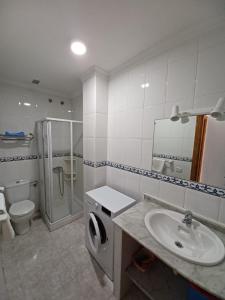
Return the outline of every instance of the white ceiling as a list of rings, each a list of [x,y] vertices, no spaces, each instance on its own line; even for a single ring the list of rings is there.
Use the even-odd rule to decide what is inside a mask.
[[[33,78],[41,79],[40,87],[50,89],[68,95],[81,88],[80,75],[94,64],[108,71],[111,71],[140,52],[169,37],[200,23],[204,21],[224,14],[225,0],[18,0],[0,0],[0,77],[9,80],[18,81],[22,83],[30,83]],[[75,39],[80,39],[86,43],[88,51],[84,57],[75,57],[70,51],[70,42]]]

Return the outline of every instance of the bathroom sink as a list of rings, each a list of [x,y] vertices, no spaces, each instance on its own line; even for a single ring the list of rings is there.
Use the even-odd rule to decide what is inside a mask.
[[[212,266],[221,262],[225,255],[225,250],[222,241],[208,228],[196,220],[192,220],[192,224],[189,226],[183,223],[184,215],[176,212],[164,209],[155,209],[147,213],[145,217],[145,225],[154,238],[163,246],[168,250],[188,261],[198,264],[208,266]]]

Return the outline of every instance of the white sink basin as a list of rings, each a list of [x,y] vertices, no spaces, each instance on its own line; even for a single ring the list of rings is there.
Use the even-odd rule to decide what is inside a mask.
[[[183,223],[184,215],[176,212],[164,209],[155,209],[146,214],[145,219],[145,225],[154,238],[164,247],[175,254],[191,262],[202,265],[209,266],[215,265],[221,262],[225,255],[225,250],[222,241],[208,228],[194,219],[191,227],[189,227]]]

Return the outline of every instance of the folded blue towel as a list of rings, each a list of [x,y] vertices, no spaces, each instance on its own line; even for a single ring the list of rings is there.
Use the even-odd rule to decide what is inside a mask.
[[[21,131],[5,131],[4,135],[6,136],[15,137],[25,137],[25,132]]]

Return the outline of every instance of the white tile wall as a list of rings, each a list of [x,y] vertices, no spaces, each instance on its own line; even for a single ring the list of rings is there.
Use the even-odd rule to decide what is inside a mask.
[[[115,79],[111,80],[110,79],[109,85],[108,104],[108,113],[109,115],[116,112],[123,111],[126,109],[127,99],[128,78],[128,74],[126,71],[125,73],[118,75]]]
[[[95,139],[93,138],[88,138],[84,137],[83,142],[85,157],[86,161],[87,160],[95,161]]]
[[[143,176],[141,176],[140,181],[140,190],[142,194],[145,193],[153,196],[158,197],[159,193],[160,183],[161,182],[155,179],[150,178]]]
[[[219,210],[219,214],[218,221],[224,223],[225,223],[225,200],[223,199],[221,199],[221,205]]]
[[[148,139],[143,139],[142,142],[142,147],[141,164],[141,168],[144,168],[148,170],[152,170],[151,169],[152,160],[150,158],[152,157],[153,141],[154,140]]]
[[[142,123],[143,113],[143,109],[132,109],[134,110],[127,111],[122,121],[123,122],[119,128],[124,127],[124,133],[125,137],[130,138],[141,138],[142,130]]]
[[[37,160],[27,160],[25,161],[17,161],[6,163],[1,163],[0,166],[0,185],[4,185],[3,186],[7,185],[11,182],[17,180],[21,178],[28,179],[32,181],[34,180],[38,180],[39,178],[38,164]]]
[[[95,158],[97,162],[102,161],[106,161],[107,159],[107,143],[106,138],[96,138],[95,141],[95,149],[96,155],[95,153]],[[94,159],[90,159],[93,161],[94,161]]]
[[[176,185],[161,181],[159,185],[159,198],[167,200],[169,203],[182,207],[184,206],[184,201],[185,189]]]
[[[111,168],[107,167],[107,185],[108,185],[117,190],[123,193],[125,193],[125,185],[126,177],[128,173],[124,171],[116,169],[117,168]]]
[[[137,200],[141,200],[140,185],[140,176],[136,174],[131,173],[127,173],[129,174],[126,174],[125,179],[124,192],[129,196]]]
[[[164,105],[155,105],[153,106],[145,107],[143,113],[143,132],[142,137],[146,139],[151,139],[153,138],[154,128],[154,120],[163,118],[164,114]]]
[[[96,109],[96,77],[93,76],[84,82],[83,87],[83,110],[84,114],[88,114],[95,113]]]
[[[169,59],[168,62],[167,88],[166,102],[170,102],[183,101],[187,102],[191,105],[193,104],[195,83],[196,72],[197,50],[195,55],[183,55],[183,57],[176,59]]]
[[[84,192],[86,192],[92,189],[95,185],[95,168],[85,165],[83,166],[84,178]]]
[[[108,154],[107,156],[108,160],[115,162],[122,163],[123,163],[124,159],[125,141],[121,139],[108,139]]]
[[[129,82],[127,90],[127,102],[126,109],[128,110],[130,109],[141,108],[143,107],[144,99],[144,90],[141,86],[145,81],[145,66],[138,66],[130,71],[129,74]]]
[[[218,220],[219,216],[219,212],[221,203],[221,199],[218,197],[213,196],[195,191],[193,190],[187,189],[185,195],[185,199],[184,206],[186,209],[190,209],[194,211],[195,212],[215,220]]]
[[[99,167],[101,168],[96,168],[94,169],[95,173],[95,180],[94,184],[95,188],[100,187],[106,184],[107,176],[107,167]]]
[[[96,102],[96,112],[100,113],[107,114],[108,108],[108,103],[105,98],[105,94],[106,96],[108,92],[108,82],[106,78],[105,77],[98,74],[96,74],[96,93],[97,97]]]
[[[141,140],[139,139],[127,139],[123,142],[125,142],[124,155],[124,164],[136,167],[140,167],[141,163]]]
[[[151,62],[146,65],[146,83],[149,83],[149,87],[145,89],[145,98],[144,105],[147,106],[156,105],[165,103],[166,91],[166,85],[167,67],[166,60],[167,58],[168,57],[164,56],[159,58],[156,62]]]
[[[95,113],[90,113],[92,114],[84,114],[83,118],[84,122],[83,127],[83,133],[85,138],[88,137],[94,138],[95,137],[96,127],[96,117]]]
[[[94,126],[93,129],[95,128],[95,135],[96,137],[105,138],[107,137],[107,115],[105,114],[100,113],[96,113],[95,116],[96,120],[95,118],[96,124],[96,129]]]
[[[125,112],[116,112],[118,113],[109,114],[108,117],[108,137],[111,138],[124,138],[125,136],[126,129],[126,125],[124,121],[125,116]]]
[[[202,95],[212,93],[220,92],[224,92],[225,88],[225,61],[224,57],[225,49],[225,41],[223,44],[215,45],[212,47],[203,50],[199,52],[198,67],[197,79],[196,92],[197,95]]]
[[[191,41],[178,48],[166,53],[130,70],[126,70],[112,78],[109,83],[108,100],[108,159],[113,161],[149,169],[151,165],[151,149],[154,127],[154,119],[169,117],[174,103],[179,104],[181,111],[195,107],[206,107],[214,105],[219,97],[225,95],[225,29],[218,28],[196,40]],[[225,222],[225,218],[222,213],[225,209],[224,199],[184,188],[142,176],[136,175],[131,178],[130,173],[112,168],[107,166],[107,181],[109,185],[128,194],[142,197],[144,192],[163,198],[175,204],[187,207],[211,218]],[[140,87],[142,83],[149,82],[149,87],[144,89]],[[184,154],[189,154],[184,143],[181,147]],[[140,126],[140,117],[142,121]]]
[[[84,105],[83,115],[84,123],[84,160],[90,160],[94,162],[104,161],[107,160],[107,139],[108,117],[108,82],[106,76],[105,76],[97,71],[93,71],[89,78],[85,81],[83,85]],[[106,184],[106,179],[107,175],[106,172],[107,168],[105,167],[96,168],[85,166],[84,175],[88,178],[84,178],[84,192],[89,190],[100,186]],[[113,130],[112,126],[113,136],[117,135],[119,131]],[[109,128],[111,123],[115,122],[109,118]],[[114,98],[114,91],[112,88],[112,98]],[[111,152],[113,148],[112,144],[111,150]]]
[[[72,119],[74,120],[83,121],[83,96],[82,94],[77,96],[76,95],[73,99],[72,97]]]

